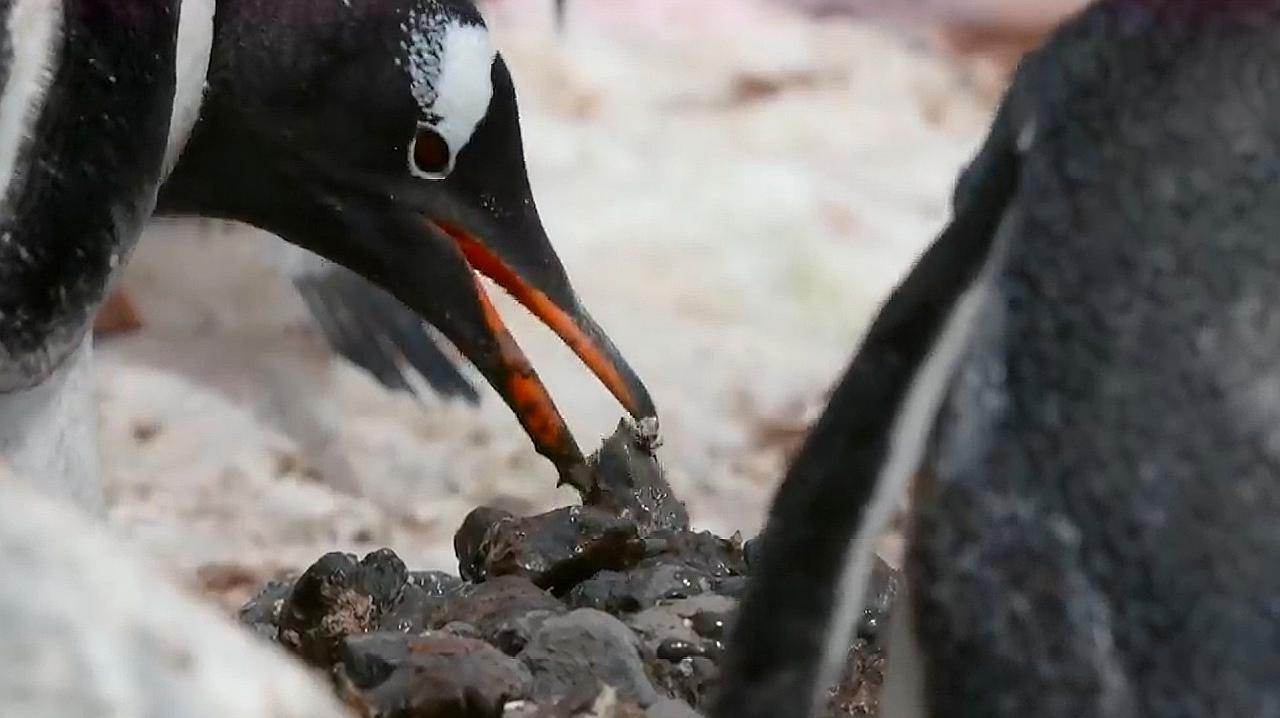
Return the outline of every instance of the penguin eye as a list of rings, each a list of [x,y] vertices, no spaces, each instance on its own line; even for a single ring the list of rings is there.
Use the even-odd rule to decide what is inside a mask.
[[[451,169],[452,156],[448,144],[442,136],[430,126],[419,126],[409,149],[412,173],[423,178],[436,180],[445,178]]]

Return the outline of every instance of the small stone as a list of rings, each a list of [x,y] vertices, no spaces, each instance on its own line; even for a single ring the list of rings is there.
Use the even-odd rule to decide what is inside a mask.
[[[568,605],[575,608],[591,608],[617,614],[632,613],[654,605],[661,600],[685,598],[703,593],[711,587],[711,578],[695,569],[678,564],[647,562],[625,574],[614,572],[603,572],[575,587],[566,595],[565,600]]]
[[[503,576],[478,584],[469,585],[451,595],[445,604],[433,613],[430,623],[431,627],[438,628],[455,621],[467,623],[477,628],[487,641],[507,627],[512,619],[537,611],[544,611],[556,614],[565,612],[565,606],[549,593],[537,587],[525,578],[513,576]]]
[[[369,690],[385,682],[397,667],[405,663],[410,657],[409,637],[401,633],[387,632],[378,632],[344,637],[337,659],[351,684],[362,690]]]
[[[664,699],[649,707],[645,714],[646,718],[704,718],[684,701],[673,699]]]
[[[413,583],[409,583],[404,588],[398,603],[380,618],[378,630],[389,631],[397,631],[405,633],[419,633],[429,628],[431,615],[448,601],[445,596],[433,596],[425,589]]]
[[[508,575],[526,576],[537,586],[561,593],[602,570],[622,570],[638,563],[643,556],[636,523],[593,507],[571,506],[528,518],[509,517],[499,520],[488,529],[475,558],[480,580],[493,576]]]
[[[460,590],[464,585],[463,580],[457,577],[442,571],[410,571],[408,577],[408,583],[424,590],[428,596],[435,597],[447,596]]]
[[[491,644],[508,655],[514,656],[520,653],[545,622],[549,618],[557,614],[548,611],[540,610],[507,619],[498,624],[490,639]]]
[[[528,697],[532,681],[528,668],[481,641],[438,633],[412,637],[393,632],[346,639],[341,670],[356,687],[368,685],[361,696],[371,715],[391,717],[436,718],[501,716],[505,705]]]
[[[478,628],[472,624],[460,621],[453,621],[446,624],[440,628],[441,632],[460,637],[478,640],[483,640],[482,634]]]
[[[877,556],[874,563],[868,583],[863,612],[858,625],[858,637],[868,641],[875,641],[888,621],[901,580],[900,574]]]
[[[595,486],[584,499],[584,504],[604,509],[615,515],[634,520],[644,532],[658,529],[685,530],[689,525],[687,510],[675,496],[652,451],[657,438],[639,435],[635,427],[622,420],[613,434],[605,439],[600,449],[589,457],[588,464],[595,478]]]
[[[680,699],[696,708],[705,708],[719,683],[720,671],[716,661],[705,657],[692,657],[676,662],[657,660],[648,664],[656,685],[666,694]]]
[[[466,581],[478,582],[483,580],[483,561],[482,548],[486,535],[493,525],[504,519],[513,518],[512,514],[506,511],[490,507],[478,507],[468,514],[454,536],[455,555],[459,562],[459,572]]]
[[[383,548],[367,554],[361,561],[360,565],[363,589],[371,597],[376,611],[380,614],[389,610],[398,602],[408,579],[408,574],[405,564],[391,549]]]
[[[692,630],[700,636],[714,640],[722,640],[727,633],[728,613],[716,611],[699,611],[688,618]]]
[[[268,582],[265,587],[239,610],[237,617],[242,624],[249,627],[256,633],[274,642],[278,634],[278,626],[280,613],[286,598],[292,590],[296,577],[288,577]]]
[[[656,655],[658,659],[670,661],[681,661],[687,658],[696,657],[709,657],[714,659],[719,657],[720,650],[715,645],[700,642],[671,638],[663,641],[656,649]]]
[[[702,594],[692,598],[661,603],[626,618],[626,623],[640,639],[646,656],[655,655],[664,642],[674,640],[700,645],[716,639],[712,637],[703,637],[694,630],[693,618],[704,614],[727,615],[735,609],[736,601],[712,594]]]
[[[741,540],[723,539],[709,532],[673,531],[659,531],[647,536],[651,560],[681,564],[714,578],[747,575],[747,564]]]
[[[528,666],[533,676],[533,697],[536,701],[548,703],[577,689],[594,688],[599,681],[616,688],[620,699],[644,707],[656,702],[660,697],[647,676],[639,652],[638,639],[628,628],[615,618],[599,611],[584,609],[547,619],[518,657]]]
[[[856,639],[848,650],[844,674],[836,687],[828,692],[827,705],[823,715],[842,716],[877,715],[879,707],[879,698],[885,677],[886,658],[884,649],[861,639]]]
[[[748,576],[730,576],[711,580],[711,590],[720,595],[735,599],[741,600],[745,595],[750,583]]]
[[[363,586],[361,566],[351,554],[328,553],[307,569],[297,581],[283,604],[279,616],[279,641],[309,663],[326,668],[333,664],[340,642],[348,635],[365,632],[373,626],[377,613],[372,599]]]

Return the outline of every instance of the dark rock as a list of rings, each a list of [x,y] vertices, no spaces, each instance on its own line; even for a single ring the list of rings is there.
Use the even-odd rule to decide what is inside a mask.
[[[654,703],[660,697],[647,676],[639,652],[638,639],[628,628],[615,618],[599,611],[583,609],[565,615],[548,618],[519,655],[520,660],[528,666],[533,676],[533,699],[542,703],[551,703],[558,697],[586,688],[594,689],[599,681],[616,689],[620,700],[644,706]]]
[[[714,578],[746,575],[747,564],[740,538],[723,539],[709,532],[671,531],[658,531],[647,537],[646,544],[649,555],[648,561],[656,561],[682,564]]]
[[[645,714],[646,718],[703,718],[695,711],[684,701],[672,699],[664,699],[649,707]]]
[[[378,626],[379,631],[397,631],[405,633],[420,633],[430,628],[430,619],[434,612],[444,605],[448,600],[447,596],[433,596],[425,589],[414,583],[409,583],[404,588],[400,599],[392,609],[381,617]]]
[[[714,660],[718,659],[722,651],[722,647],[717,642],[686,641],[682,639],[671,638],[663,641],[656,650],[657,659],[671,661],[681,661],[687,658],[696,657],[706,657]]]
[[[688,514],[683,504],[677,500],[670,486],[665,479],[653,453],[654,438],[640,435],[636,428],[623,419],[613,435],[605,439],[600,449],[589,457],[588,463],[595,478],[595,486],[584,499],[584,503],[635,521],[643,532],[659,529],[686,530],[689,525]]]
[[[532,681],[528,668],[481,641],[436,633],[413,637],[395,633],[383,633],[345,639],[341,656],[343,677],[363,690],[361,698],[370,715],[379,718],[499,718],[506,703],[528,697]]]
[[[379,615],[389,610],[398,603],[408,579],[408,574],[405,564],[391,549],[383,548],[367,554],[360,562],[360,576],[364,591],[370,596]]]
[[[701,571],[678,564],[647,562],[627,573],[603,572],[573,588],[565,597],[565,602],[572,608],[590,608],[616,614],[637,612],[655,604],[660,600],[685,598],[703,593],[711,587],[712,579]]]
[[[557,614],[548,611],[534,611],[529,613],[509,618],[500,622],[490,638],[490,643],[508,655],[514,656],[520,653],[545,622],[549,618]]]
[[[879,636],[880,632],[887,624],[901,580],[900,574],[877,556],[869,579],[867,593],[864,602],[864,608],[858,627],[858,637],[868,641],[875,641]]]
[[[455,555],[459,562],[459,571],[461,576],[468,581],[477,582],[483,580],[483,556],[481,551],[486,535],[492,526],[502,520],[514,517],[509,512],[491,507],[478,507],[468,514],[454,536]]]
[[[684,701],[695,708],[699,708],[707,706],[719,681],[720,671],[716,661],[705,657],[690,657],[677,662],[660,660],[649,663],[650,671],[655,683],[662,692]]]
[[[354,687],[367,691],[385,682],[397,668],[408,661],[410,656],[410,637],[398,632],[379,632],[349,636],[342,640],[337,657],[347,678]]]
[[[474,558],[480,580],[493,576],[508,575],[527,576],[535,585],[560,593],[602,570],[622,570],[634,565],[643,558],[643,549],[638,539],[638,528],[632,520],[615,516],[601,509],[579,506],[571,506],[528,518],[506,517],[490,526]]]
[[[522,702],[509,705],[502,718],[648,718],[649,714],[637,705],[619,700],[617,690],[605,684],[592,689],[584,688],[568,695],[550,705],[541,706],[532,702]],[[679,718],[683,718],[682,714],[674,714]]]
[[[327,667],[333,664],[341,640],[348,635],[366,632],[375,625],[377,613],[373,598],[368,593],[363,579],[361,566],[351,554],[329,553],[307,569],[294,585],[280,610],[278,640],[305,660],[317,666]]]
[[[450,596],[445,604],[434,612],[430,622],[431,627],[437,628],[453,622],[467,623],[477,628],[482,636],[487,640],[508,629],[512,620],[536,611],[544,611],[556,614],[565,612],[566,608],[549,593],[537,587],[525,578],[513,576],[503,576],[478,584],[468,585]]]
[[[887,666],[884,649],[857,638],[849,649],[845,672],[837,686],[829,692],[826,707],[822,715],[832,718],[839,716],[874,716],[878,714],[879,700]]]
[[[441,597],[450,595],[461,589],[464,585],[463,580],[444,571],[410,571],[408,579],[408,583],[424,590],[430,597]]]
[[[696,612],[688,618],[691,629],[700,636],[706,638],[714,640],[721,640],[726,636],[729,617],[728,612],[705,610]]]
[[[720,595],[739,600],[744,597],[750,582],[748,576],[728,576],[721,578],[712,580],[711,585],[711,590]]]
[[[639,611],[643,607],[629,592],[629,578],[627,574],[614,571],[604,571],[579,584],[569,591],[563,599],[570,608],[589,608],[615,614]]]
[[[679,642],[699,647],[691,655],[701,654],[716,655],[722,647],[715,643],[718,639],[713,636],[703,636],[694,630],[694,617],[702,615],[729,615],[736,607],[736,601],[710,593],[691,598],[661,603],[626,618],[626,623],[636,634],[641,641],[645,657],[654,656],[661,652],[664,643]]]
[[[292,589],[297,576],[291,576],[271,581],[253,598],[238,611],[238,620],[259,635],[274,641],[278,633],[279,616],[285,601]]]
[[[460,637],[477,640],[485,640],[478,628],[472,624],[460,621],[453,621],[446,624],[439,629],[441,632]]]

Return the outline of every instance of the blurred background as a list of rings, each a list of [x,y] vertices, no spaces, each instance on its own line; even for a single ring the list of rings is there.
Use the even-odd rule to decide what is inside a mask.
[[[700,528],[753,536],[787,461],[881,301],[945,222],[954,177],[976,148],[1018,56],[1081,1],[1071,0],[569,0],[567,24],[557,33],[550,0],[487,0],[481,4],[517,82],[531,180],[544,223],[584,302],[646,382],[661,410],[663,467]],[[222,223],[163,222],[145,236],[119,288],[128,299],[109,310],[97,354],[104,471],[115,524],[180,579],[232,607],[275,571],[304,566],[325,551],[392,547],[414,568],[455,568],[451,537],[465,513],[481,503],[526,512],[574,501],[486,385],[480,407],[389,392],[358,368],[333,357],[290,284],[261,261],[274,237]],[[556,338],[501,296],[499,308],[553,393],[585,451],[593,450],[620,419],[619,407]]]

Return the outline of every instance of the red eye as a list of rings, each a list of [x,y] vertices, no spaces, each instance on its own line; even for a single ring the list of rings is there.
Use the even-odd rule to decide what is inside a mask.
[[[430,127],[423,126],[418,129],[411,147],[411,155],[414,166],[418,173],[431,178],[441,178],[446,175],[450,168],[451,154],[448,144],[440,134]]]

